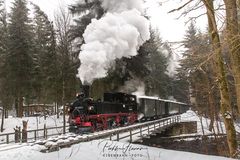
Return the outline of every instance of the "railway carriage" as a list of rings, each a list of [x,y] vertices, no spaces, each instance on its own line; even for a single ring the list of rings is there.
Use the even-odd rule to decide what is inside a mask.
[[[139,96],[138,99],[139,104],[138,109],[139,114],[142,115],[141,121],[150,120],[158,118],[160,118],[177,114],[183,113],[187,111],[189,107],[189,105],[188,104],[179,102],[161,99],[157,97],[143,96]]]
[[[158,98],[156,97],[138,97],[138,101],[139,103],[138,107],[138,111],[141,115],[141,113],[144,115],[142,119],[143,120],[149,120],[154,118],[160,110],[159,111],[156,107],[157,103],[156,105]]]

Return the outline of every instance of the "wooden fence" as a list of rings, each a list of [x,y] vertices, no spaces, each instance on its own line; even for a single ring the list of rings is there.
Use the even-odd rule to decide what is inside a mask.
[[[18,143],[28,142],[35,141],[39,139],[46,139],[51,136],[59,135],[63,134],[63,126],[58,126],[60,127],[48,127],[50,128],[45,127],[41,129],[27,130],[25,136],[28,138],[24,139],[23,136],[24,138],[24,134],[20,128],[18,131],[17,131],[10,133],[8,133],[0,134],[0,144]],[[68,126],[65,127],[68,128]],[[69,129],[65,130],[68,131],[68,130]]]

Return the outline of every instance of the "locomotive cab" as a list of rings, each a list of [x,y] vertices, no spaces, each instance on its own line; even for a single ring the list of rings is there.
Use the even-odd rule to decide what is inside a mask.
[[[109,102],[118,104],[122,104],[122,106],[123,107],[119,108],[119,112],[125,113],[126,111],[126,113],[133,112],[137,112],[137,99],[135,95],[128,94],[120,92],[116,92],[114,93],[104,93],[104,102]]]

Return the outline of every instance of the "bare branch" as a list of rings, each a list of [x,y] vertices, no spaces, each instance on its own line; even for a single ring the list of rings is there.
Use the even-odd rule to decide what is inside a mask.
[[[199,14],[198,16],[193,17],[189,17],[189,19],[184,23],[186,24],[190,22],[190,21],[194,21],[202,16],[206,15],[208,13],[204,12],[206,13]]]
[[[187,14],[200,8],[204,6],[203,4],[201,5],[200,6],[201,1],[200,1],[193,6],[187,10],[182,13],[181,14],[177,19],[181,18],[183,15],[184,17],[187,16]]]
[[[181,10],[183,8],[192,2],[194,0],[190,0],[181,6],[175,9],[169,11],[168,13],[170,13]]]

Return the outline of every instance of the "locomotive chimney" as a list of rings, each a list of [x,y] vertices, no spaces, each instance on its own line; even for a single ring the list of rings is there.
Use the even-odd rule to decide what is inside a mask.
[[[89,97],[90,87],[89,85],[83,85],[82,88],[82,90],[85,96],[85,98],[88,98]]]

